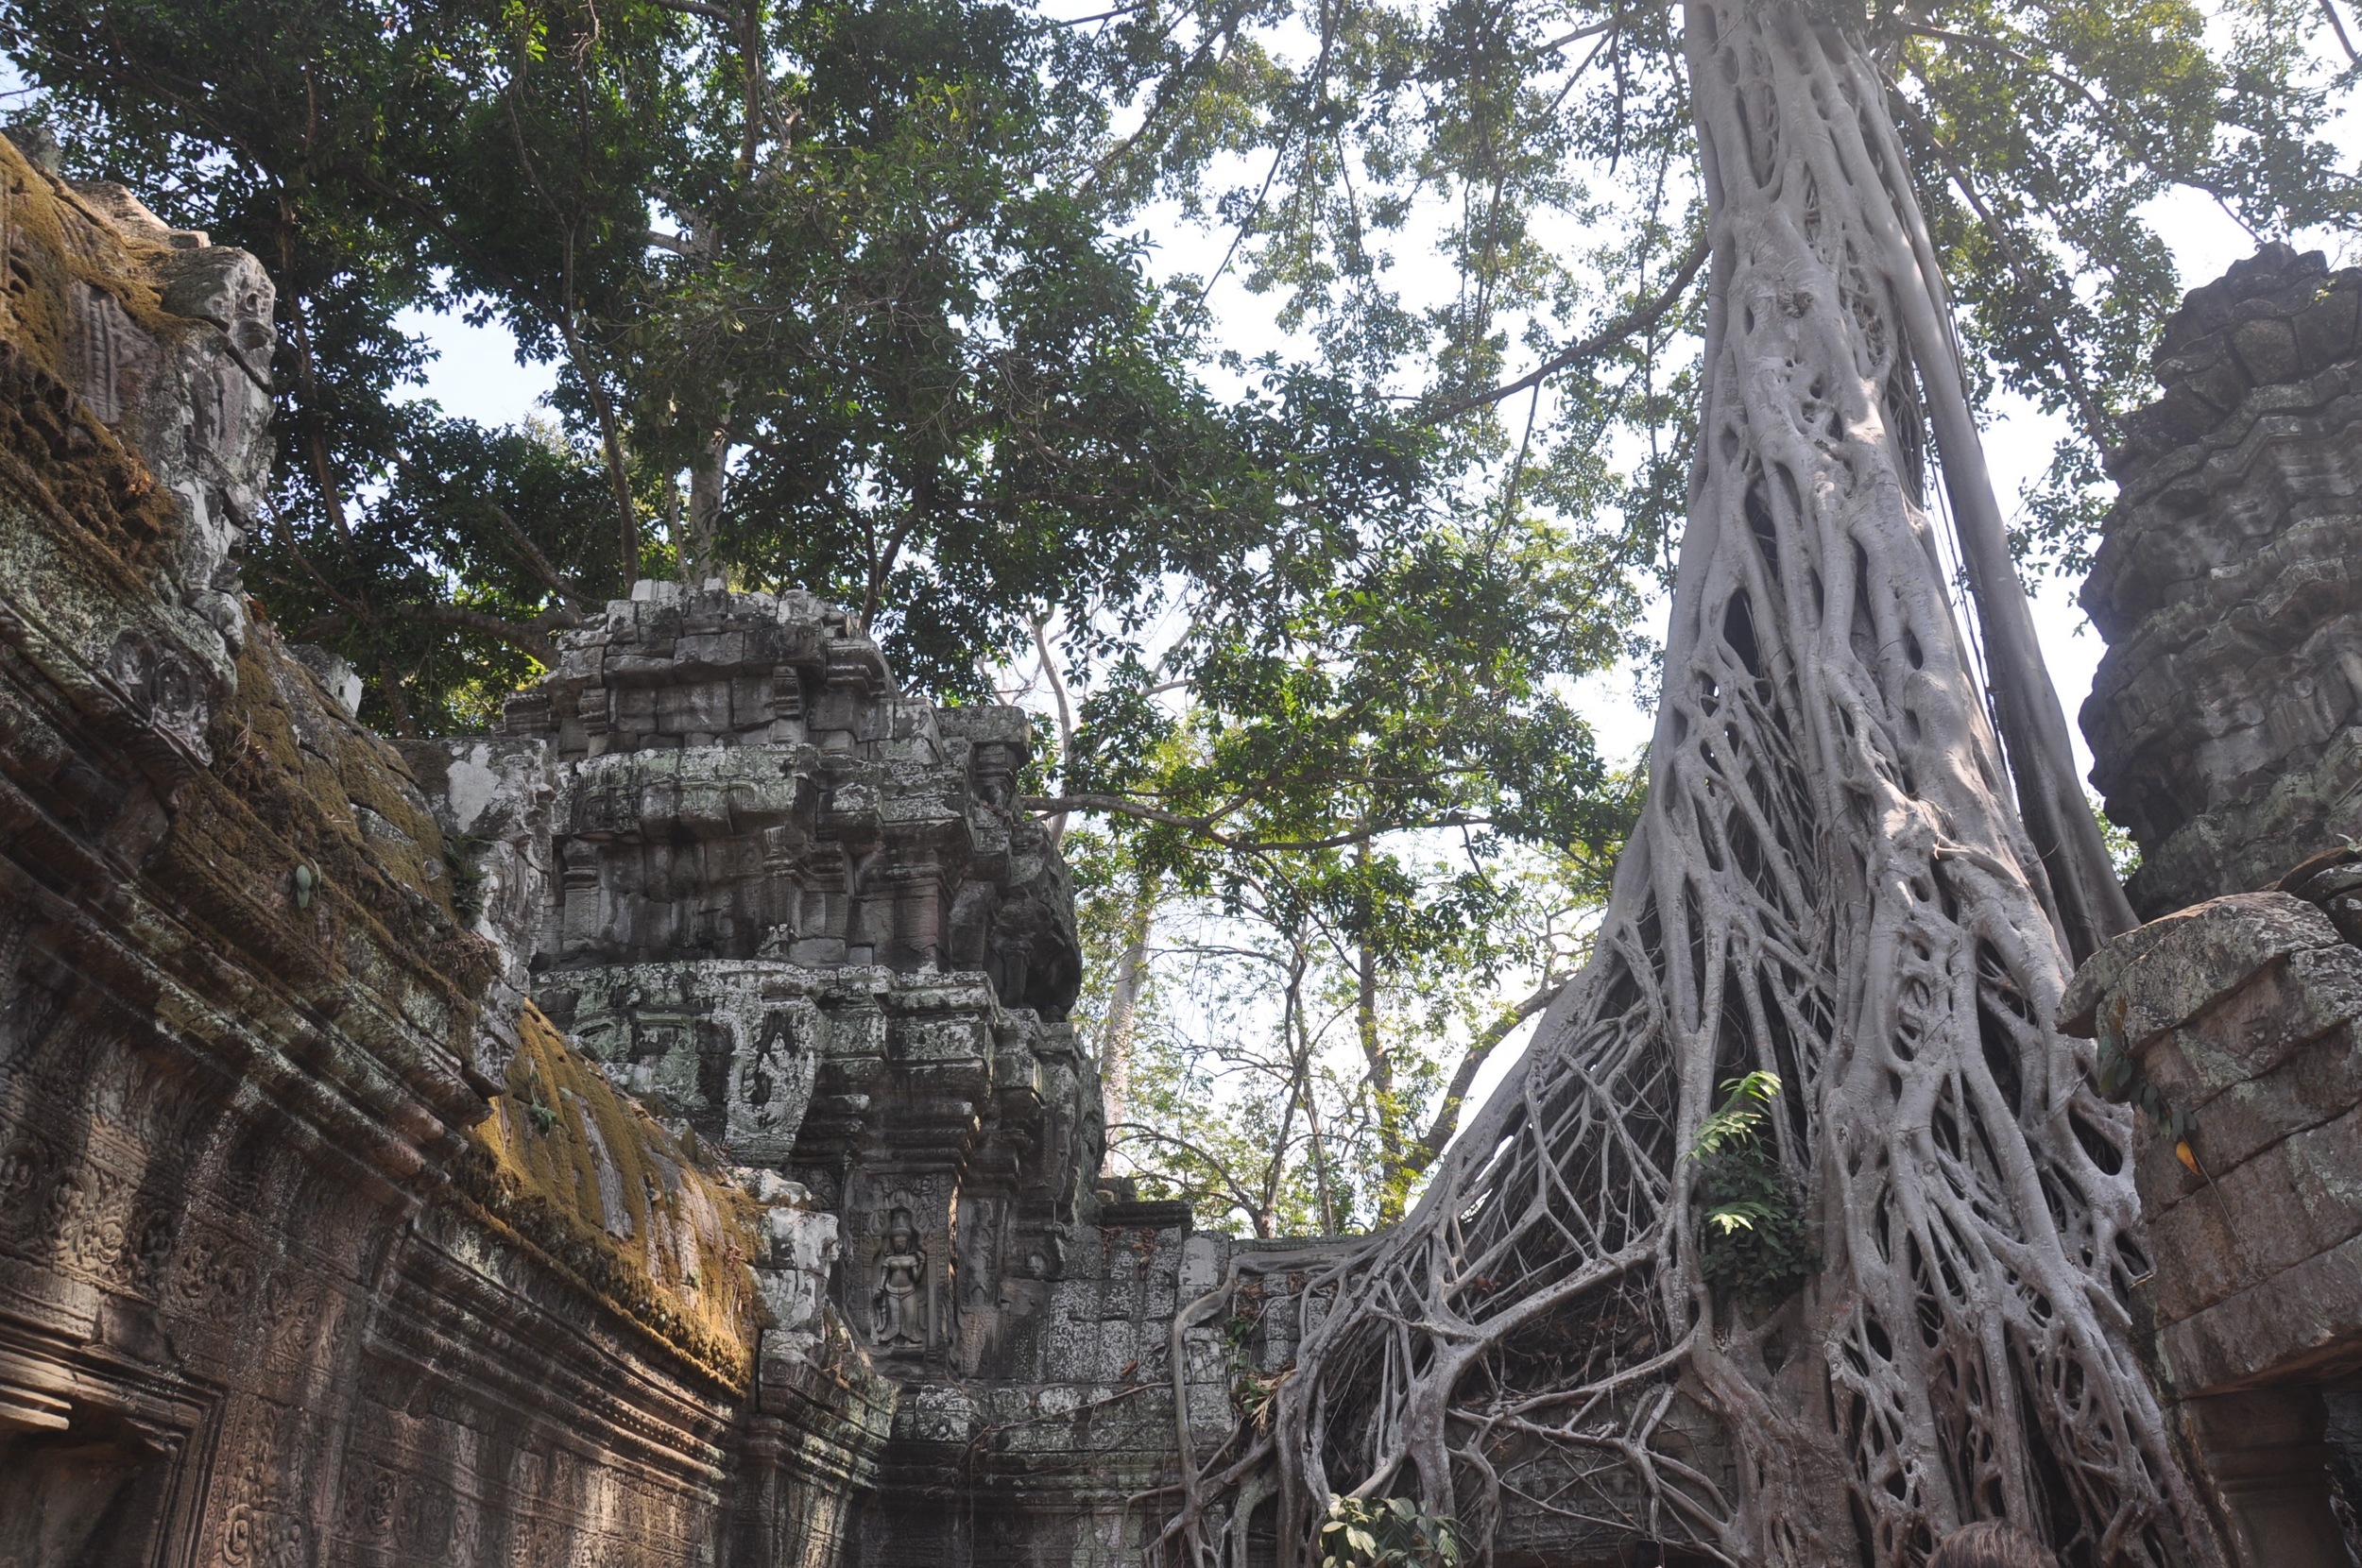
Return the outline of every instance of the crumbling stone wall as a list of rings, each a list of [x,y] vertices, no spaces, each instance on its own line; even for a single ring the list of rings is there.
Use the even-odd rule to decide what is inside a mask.
[[[846,612],[811,598],[646,583],[564,641],[550,677],[508,704],[500,734],[409,747],[481,902],[475,929],[501,956],[502,985],[533,1001],[676,1140],[780,1195],[805,1270],[776,1291],[760,1348],[759,1389],[796,1387],[817,1345],[836,1335],[894,1391],[891,1435],[846,1549],[855,1564],[1136,1562],[1165,1515],[1181,1429],[1171,1361],[1177,1307],[1210,1289],[1232,1242],[1190,1234],[1185,1205],[1103,1204],[1095,1185],[1103,1133],[1095,1070],[1065,1019],[1080,976],[1066,875],[1039,825],[1009,807],[1033,741],[1024,715],[1007,707],[938,708],[898,692],[875,645]],[[1241,1353],[1217,1323],[1183,1325],[1190,1423],[1209,1443],[1230,1427]]]
[[[1010,806],[1032,737],[1015,709],[938,707],[902,693],[856,621],[813,598],[648,583],[565,641],[549,678],[510,701],[497,734],[394,747],[356,723],[350,672],[318,649],[287,648],[237,580],[236,549],[265,479],[273,297],[253,259],[163,228],[121,189],[69,187],[0,146],[0,1567],[197,1561],[252,1568],[454,1563],[1090,1567],[1140,1561],[1169,1511],[1183,1444],[1209,1450],[1291,1361],[1319,1243],[1259,1258],[1268,1285],[1252,1316],[1211,1321],[1214,1283],[1250,1243],[1192,1235],[1185,1206],[1118,1202],[1096,1186],[1103,1121],[1095,1070],[1067,1020],[1079,968],[1067,874],[1039,826]]]
[[[2320,256],[2274,245],[2191,296],[2167,325],[2154,361],[2164,396],[2128,420],[2126,444],[2110,461],[2121,490],[2080,599],[2109,646],[2081,715],[2110,816],[2132,831],[2143,860],[2127,891],[2146,919],[2225,892],[2259,890],[2337,835],[2362,835],[2362,268],[2331,273]]]
[[[2135,1301],[2153,1327],[2155,1354],[2240,1560],[2263,1568],[2351,1568],[2362,1483],[2362,856],[2350,847],[2362,818],[2362,274],[2276,245],[2190,297],[2167,328],[2156,361],[2164,396],[2130,419],[2128,445],[2112,459],[2121,488],[2082,601],[2111,646],[2082,716],[2111,815],[2133,829],[2144,858],[2127,891],[2148,923],[2093,956],[2062,1000],[2062,1028],[2099,1038],[2104,1084],[2142,1107],[2136,1167],[2150,1261]]]
[[[1066,873],[1037,826],[1008,806],[1031,739],[1013,709],[941,709],[900,693],[862,628],[818,601],[646,584],[579,634],[493,735],[397,750],[355,722],[348,673],[317,650],[286,648],[238,583],[235,552],[265,476],[273,298],[252,259],[165,229],[120,189],[67,187],[0,146],[0,1564],[652,1563],[1137,1561],[1172,1480],[1178,1440],[1170,1349],[1194,1358],[1190,1421],[1227,1427],[1240,1354],[1215,1325],[1173,1325],[1226,1253],[1170,1205],[1100,1209],[1098,1085],[1065,1017],[1079,974]]]
[[[255,1563],[828,1561],[847,1533],[851,1498],[874,1481],[893,1399],[847,1341],[781,1321],[811,1265],[792,1195],[745,1189],[621,1097],[599,1069],[519,1006],[489,1031],[483,999],[503,957],[465,926],[448,845],[409,772],[253,614],[238,586],[234,552],[264,478],[272,291],[252,259],[164,228],[118,189],[68,187],[0,146],[0,1563]],[[799,1377],[757,1388],[763,1320],[809,1336]]]

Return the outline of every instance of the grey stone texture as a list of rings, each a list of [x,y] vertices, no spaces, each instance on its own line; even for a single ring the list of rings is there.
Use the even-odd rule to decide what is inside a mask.
[[[2128,419],[2126,443],[2110,460],[2120,488],[2080,602],[2109,645],[2081,717],[2110,816],[2131,831],[2144,858],[2127,890],[2137,912],[2150,918],[2222,892],[2261,889],[2319,846],[2362,827],[2362,268],[2330,272],[2320,257],[2274,245],[2191,296],[2167,326],[2154,361],[2164,396]]]
[[[2155,1268],[2137,1298],[2241,1561],[2285,1568],[2352,1564],[2354,1551],[2331,1503],[2331,1470],[2343,1476],[2349,1521],[2362,1492],[2353,1440],[2362,1379],[2362,268],[2332,272],[2321,259],[2275,245],[2190,297],[2167,327],[2155,360],[2164,396],[2133,417],[2111,464],[2121,488],[2081,602],[2110,644],[2082,717],[2110,815],[2131,829],[2144,858],[2127,891],[2148,923],[2092,957],[2062,998],[2062,1027],[2101,1039],[2103,1059],[2130,1062],[2131,1098],[2146,1101],[2134,1167]]]
[[[526,1005],[530,951],[500,952],[471,930],[455,852],[405,764],[246,603],[235,551],[265,481],[272,291],[254,259],[163,226],[120,189],[67,186],[0,143],[0,1563],[77,1564],[823,1563],[840,1557],[892,1428],[893,1390],[846,1338],[814,1330],[808,1304],[826,1229],[779,1189],[751,1193],[615,1090]],[[500,809],[546,815],[539,752],[500,741],[484,759],[523,787]],[[759,1349],[808,1337],[793,1380],[758,1386]],[[528,907],[536,868],[505,861],[486,908]],[[506,1070],[522,1054],[537,1068],[535,1099]]]
[[[1095,1069],[1065,1020],[1080,974],[1066,873],[1038,825],[1009,806],[1032,742],[1025,716],[1012,708],[940,708],[898,693],[876,647],[843,612],[812,598],[647,583],[564,641],[550,677],[508,704],[500,733],[408,748],[477,895],[476,931],[500,957],[491,1014],[529,998],[667,1131],[735,1167],[763,1207],[772,1261],[755,1271],[768,1315],[755,1370],[759,1404],[811,1401],[839,1345],[893,1390],[890,1434],[842,1546],[850,1564],[1137,1562],[1163,1518],[1182,1431],[1171,1366],[1176,1304],[1209,1291],[1237,1243],[1191,1235],[1186,1204],[1102,1203],[1095,1185],[1103,1132]],[[1241,1348],[1215,1323],[1184,1328],[1190,1430],[1208,1447],[1229,1429],[1247,1362],[1282,1363],[1293,1331]],[[492,1023],[479,1047],[488,1062],[514,1050]]]
[[[2121,1054],[2158,1097],[2135,1144],[2135,1170],[2154,1267],[2138,1298],[2155,1330],[2157,1350],[2243,1562],[2285,1568],[2351,1562],[2330,1502],[2325,1394],[2342,1398],[2362,1372],[2362,954],[2321,907],[2343,899],[2358,857],[2341,849],[2291,875],[2288,891],[2226,895],[2153,921],[2110,945],[2078,971],[2061,1003],[2062,1027],[2099,1038],[2104,1061]]]

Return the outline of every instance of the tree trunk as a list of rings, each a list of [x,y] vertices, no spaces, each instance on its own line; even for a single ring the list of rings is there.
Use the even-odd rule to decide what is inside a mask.
[[[727,433],[720,433],[711,437],[691,470],[685,544],[678,566],[682,582],[694,588],[722,574],[718,539],[719,521],[724,503],[729,442]]]
[[[2075,922],[2107,929],[2106,900],[2082,878],[2065,915],[2017,813],[1925,508],[1927,427],[1939,433],[1964,535],[1982,477],[1942,293],[1876,74],[1850,39],[1773,0],[1691,0],[1685,38],[1708,193],[1713,264],[1701,425],[1643,818],[1621,861],[1591,964],[1549,1010],[1532,1049],[1458,1143],[1412,1217],[1313,1285],[1338,1296],[1276,1396],[1265,1471],[1276,1468],[1280,1540],[1299,1562],[1331,1491],[1414,1494],[1484,1541],[1521,1509],[1541,1530],[1571,1515],[1738,1564],[1907,1568],[1958,1523],[1999,1515],[2051,1542],[2069,1566],[2221,1561],[2133,1345],[2131,1282],[2145,1273],[2129,1161],[2131,1114],[2096,1097],[2090,1048],[2053,1031]],[[1818,1270],[1782,1303],[1708,1286],[1693,1146],[1726,1081],[1760,1069],[1783,1081],[1763,1130],[1818,1250]],[[1972,542],[1996,675],[2024,727],[2028,771],[2047,765],[2038,653],[1993,628],[2016,587],[1983,537]],[[1195,1483],[1172,1530],[1218,1558],[1227,1490]],[[2075,868],[2074,836],[2054,821],[2059,863]],[[2057,779],[2035,774],[2028,791],[2056,807]]]
[[[1145,874],[1138,878],[1126,917],[1126,943],[1117,965],[1106,1014],[1100,1031],[1099,1062],[1105,1126],[1112,1132],[1121,1122],[1127,1111],[1131,1046],[1138,1003],[1146,980],[1148,945],[1156,907],[1156,879]],[[1108,1160],[1103,1156],[1103,1170],[1108,1168]]]

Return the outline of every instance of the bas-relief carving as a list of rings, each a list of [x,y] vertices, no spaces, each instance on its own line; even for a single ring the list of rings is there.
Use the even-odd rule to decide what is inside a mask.
[[[826,1022],[812,997],[779,994],[795,978],[783,966],[746,963],[649,964],[598,970],[591,978],[570,983],[568,1000],[556,1004],[586,1052],[606,1065],[618,1085],[660,1106],[702,1136],[718,1141],[744,1164],[778,1163],[786,1160],[816,1083]]]
[[[919,1354],[931,1347],[929,1303],[932,1281],[909,1209],[898,1207],[889,1212],[879,1245],[872,1299],[874,1346],[888,1355]]]

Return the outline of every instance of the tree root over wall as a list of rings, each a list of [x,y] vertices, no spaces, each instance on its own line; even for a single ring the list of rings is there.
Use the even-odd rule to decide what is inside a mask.
[[[1514,1531],[1636,1535],[1729,1564],[1913,1566],[1957,1523],[2002,1515],[2048,1539],[2069,1565],[2218,1563],[2222,1559],[2133,1347],[2131,1283],[2145,1273],[2127,1154],[2131,1114],[2097,1096],[2089,1048],[2051,1028],[2069,957],[2121,920],[2121,897],[2056,806],[2064,741],[1986,486],[1941,283],[1872,61],[1795,7],[1736,0],[1687,7],[1686,45],[1710,195],[1713,285],[1701,431],[1644,818],[1624,857],[1593,960],[1409,1219],[1310,1281],[1298,1363],[1259,1413],[1196,1463],[1162,1546],[1193,1568],[1245,1568],[1251,1536],[1275,1527],[1282,1563],[1305,1559],[1331,1492],[1406,1496],[1456,1518],[1483,1556]],[[1799,1203],[1820,1267],[1782,1304],[1708,1286],[1692,1145],[1726,1081],[1760,1069],[1783,1080],[1761,1133]],[[1948,589],[1926,484],[1940,452],[1976,588],[2029,838]],[[1235,1277],[1193,1319],[1222,1316],[1245,1280]]]

